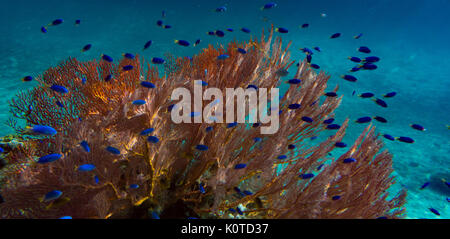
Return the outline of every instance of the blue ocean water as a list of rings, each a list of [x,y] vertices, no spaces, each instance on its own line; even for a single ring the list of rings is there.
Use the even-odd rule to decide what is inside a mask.
[[[78,0],[74,1],[44,0],[39,1],[25,0],[1,1],[0,16],[0,122],[5,122],[9,117],[8,102],[18,90],[34,87],[34,83],[25,83],[19,80],[25,75],[36,75],[70,57],[86,60],[98,58],[103,52],[117,59],[124,52],[139,53],[148,59],[152,57],[162,57],[167,51],[179,56],[189,56],[197,53],[200,48],[186,48],[175,45],[173,39],[184,39],[193,42],[198,38],[202,39],[200,46],[224,44],[231,40],[247,40],[252,36],[259,37],[262,29],[268,29],[271,24],[289,29],[289,33],[281,34],[285,43],[292,41],[292,59],[303,59],[305,55],[298,48],[319,46],[323,51],[314,53],[313,61],[332,77],[329,88],[339,84],[339,93],[344,95],[343,103],[336,113],[338,123],[348,117],[353,120],[362,116],[382,116],[388,119],[388,124],[375,123],[379,132],[399,136],[408,136],[414,138],[415,144],[386,141],[386,147],[394,156],[395,175],[399,179],[395,189],[403,187],[408,188],[407,218],[450,218],[449,202],[450,190],[441,180],[450,181],[450,132],[446,125],[450,125],[450,70],[448,58],[450,54],[450,32],[447,26],[450,22],[450,2],[446,0],[328,0],[300,1],[276,0],[277,8],[261,11],[260,7],[269,1],[261,0],[245,0],[216,1],[196,0],[185,1],[167,0],[163,1],[145,0]],[[353,73],[359,80],[353,84],[338,77],[354,66],[346,57],[351,56],[365,56],[355,50],[361,46],[370,46],[372,54],[381,57],[377,70]],[[353,90],[357,93],[372,92],[379,96],[391,91],[399,92],[397,96],[386,100],[389,108],[381,108],[368,99],[352,96]],[[366,125],[351,124],[345,139],[350,142],[356,138]],[[57,18],[66,20],[62,25],[50,28],[47,34],[40,33],[40,27]],[[230,28],[236,29],[221,38],[206,35],[206,31]],[[155,25],[164,9],[166,13],[165,23],[171,25],[172,29],[163,29]],[[427,130],[423,132],[409,128],[412,123],[422,124]],[[80,49],[88,43],[94,45],[90,51],[81,54]],[[0,135],[11,134],[12,130],[2,125]],[[143,45],[149,40],[153,41],[152,46],[142,53]],[[227,11],[220,13],[212,11],[219,6],[226,6]],[[249,34],[238,31],[242,27],[248,27],[253,32]],[[331,35],[338,32],[342,34],[340,38],[330,39]],[[430,207],[437,209],[441,216],[429,212]],[[418,189],[426,182],[430,182],[430,186],[423,190]],[[74,26],[75,19],[82,19],[79,27]],[[310,27],[303,29],[298,27],[304,23],[309,23]],[[360,39],[352,39],[358,33],[364,33]]]

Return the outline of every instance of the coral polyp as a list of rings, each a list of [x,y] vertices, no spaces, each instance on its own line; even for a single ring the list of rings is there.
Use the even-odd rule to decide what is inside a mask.
[[[398,218],[404,215],[405,192],[400,192],[396,197],[390,198],[387,191],[394,182],[391,155],[383,147],[373,127],[369,125],[341,157],[332,158],[329,154],[343,138],[349,121],[344,121],[333,135],[318,143],[312,143],[311,139],[328,130],[323,121],[332,117],[343,97],[323,97],[329,77],[324,72],[316,73],[305,60],[296,69],[287,47],[283,47],[280,38],[273,40],[273,28],[269,35],[243,43],[231,42],[225,47],[208,47],[190,59],[167,55],[161,69],[137,55],[132,59],[124,57],[118,64],[95,60],[84,62],[71,58],[37,76],[38,86],[28,91],[20,92],[10,103],[13,114],[29,126],[44,125],[54,128],[58,133],[51,136],[33,136],[15,120],[10,121],[18,134],[10,139],[21,143],[6,147],[3,155],[6,165],[1,170],[1,194],[4,200],[0,205],[1,218],[59,218],[65,216],[77,218],[152,218],[156,215],[162,218],[374,218],[382,217]],[[280,71],[295,71],[296,84],[291,84],[280,100],[279,130],[275,134],[263,135],[258,128],[259,124],[237,124],[227,128],[227,123],[173,123],[170,109],[178,102],[169,100],[173,91],[181,86],[193,92],[194,80],[201,80],[225,92],[225,88],[278,88],[281,83]],[[60,153],[61,158],[45,164],[37,163],[39,157]],[[56,200],[42,201],[44,195],[55,190],[62,192]],[[53,91],[51,85],[60,85],[69,90],[63,94]],[[79,170],[81,165],[89,165],[89,170]],[[302,106],[293,110],[287,107],[294,104]],[[350,163],[343,162],[348,158],[356,159]],[[61,102],[64,107],[56,106],[55,101]],[[245,49],[245,54],[240,53],[237,49]],[[226,60],[217,58],[227,54]],[[143,104],[132,104],[138,100]]]

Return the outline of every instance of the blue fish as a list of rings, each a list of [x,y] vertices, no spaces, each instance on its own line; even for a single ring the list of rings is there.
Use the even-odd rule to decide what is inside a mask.
[[[109,82],[112,78],[112,75],[110,74],[108,74],[104,79],[105,82]]]
[[[415,142],[412,138],[404,136],[399,137],[395,138],[399,141],[406,143],[413,143]]]
[[[246,167],[248,165],[244,164],[237,164],[236,166],[235,164],[235,169],[242,169]]]
[[[357,39],[361,38],[363,34],[361,33],[359,34],[355,36],[354,35],[354,39]]]
[[[314,69],[320,69],[320,66],[316,64],[310,64],[310,67]]]
[[[243,215],[243,213],[239,207],[236,207],[236,211],[241,215]]]
[[[153,132],[154,130],[154,128],[149,128],[147,129],[146,129],[140,132],[140,135],[143,136],[147,135]]]
[[[359,95],[359,97],[364,98],[370,98],[374,97],[374,94],[369,92],[365,92],[367,93],[363,93]]]
[[[217,8],[216,7],[215,12],[223,12],[227,11],[227,8],[224,6],[222,6]]]
[[[63,19],[56,19],[49,24],[47,25],[51,26],[54,26],[62,24],[64,21]]]
[[[388,106],[386,102],[378,98],[375,98],[374,100],[376,104],[384,108],[387,108]]]
[[[350,82],[356,82],[357,80],[357,78],[351,75],[342,75],[341,78]]]
[[[334,196],[332,198],[333,202],[334,201],[338,200],[342,197],[338,195]]]
[[[250,29],[243,27],[242,26],[241,31],[245,33],[250,33],[251,32]]]
[[[427,182],[423,184],[420,188],[422,190],[426,188],[430,183],[431,182]]]
[[[362,47],[358,48],[358,51],[364,53],[371,53],[371,51],[368,47],[364,46],[360,46]]]
[[[152,45],[152,40],[150,40],[146,42],[143,49],[144,50],[148,48]]]
[[[313,122],[313,119],[309,117],[305,116],[304,115],[301,119],[306,122],[311,123]]]
[[[365,63],[359,67],[365,70],[374,70],[378,68],[375,64],[369,63]]]
[[[359,63],[362,61],[359,57],[347,57],[351,60],[350,61],[354,62]]]
[[[148,136],[147,141],[151,143],[158,143],[159,142],[159,138],[156,136]]]
[[[22,81],[27,82],[34,80],[33,79],[33,77],[31,76],[26,76],[22,78]]]
[[[347,158],[343,160],[343,163],[351,163],[356,162],[356,159],[352,158]]]
[[[329,38],[333,39],[337,38],[341,36],[341,33],[336,33],[334,34]]]
[[[366,123],[371,122],[372,118],[370,117],[362,117],[360,118],[359,118],[354,122],[359,123]]]
[[[299,109],[301,106],[301,104],[300,104],[294,103],[296,104],[290,104],[288,107],[288,109],[295,110],[295,109]]]
[[[84,46],[81,51],[84,52],[85,52],[91,49],[92,45],[93,44],[88,44]]]
[[[383,137],[389,140],[393,141],[396,139],[394,137],[388,134],[384,134]]]
[[[87,152],[89,153],[90,152],[90,148],[87,141],[84,141],[80,142],[81,147]]]
[[[134,55],[130,53],[125,53],[123,54],[122,54],[125,58],[133,60],[134,58],[135,60],[135,55]]]
[[[254,140],[255,143],[262,141],[262,138],[258,137],[255,137]]]
[[[237,126],[238,123],[236,122],[232,123],[228,123],[226,127],[227,128],[231,128]]]
[[[288,33],[289,32],[288,29],[287,29],[283,27],[278,27],[280,28],[276,28],[275,31],[281,33]]]
[[[206,192],[205,187],[204,189],[203,183],[200,183],[199,185],[199,189],[202,194],[205,194]]]
[[[331,130],[335,130],[340,129],[340,125],[336,124],[328,124],[326,128]]]
[[[372,118],[376,120],[379,122],[383,123],[387,123],[387,120],[384,118],[380,116],[376,116]]]
[[[67,88],[63,86],[54,84],[49,88],[56,92],[63,94],[67,93],[69,92]]]
[[[138,106],[146,104],[146,101],[144,100],[136,100],[131,103],[134,105],[138,105]]]
[[[261,10],[266,10],[271,9],[277,6],[278,5],[274,2],[269,2],[265,4],[263,5],[265,6],[261,7]]]
[[[372,63],[380,61],[380,58],[375,56],[369,56],[371,57],[366,57],[363,61],[365,62]]]
[[[123,71],[129,71],[133,69],[134,67],[131,65],[127,65],[123,66],[122,70],[123,68]]]
[[[411,124],[410,127],[412,127],[414,129],[421,131],[426,131],[426,129],[422,126],[418,124]]]
[[[309,174],[302,174],[298,176],[302,179],[308,179],[314,177],[315,175],[311,173],[307,173]]]
[[[53,153],[55,154],[51,154],[40,157],[38,161],[36,162],[38,163],[42,163],[40,164],[53,162],[61,158],[62,156],[61,154]]]
[[[343,142],[337,142],[336,141],[335,146],[339,148],[343,148],[347,147],[347,144]]]
[[[185,46],[186,47],[190,45],[190,43],[188,41],[184,40],[175,40],[175,43],[181,46]]]
[[[113,58],[105,54],[102,54],[101,56],[103,60],[104,60],[111,63],[112,61],[113,63]]]
[[[155,85],[153,83],[146,81],[142,81],[140,82],[141,86],[148,88],[155,88]]]
[[[306,47],[302,48],[299,49],[304,53],[311,55],[314,53],[312,50]]]
[[[441,215],[437,210],[433,208],[429,208],[430,211],[436,215],[439,216]]]
[[[330,124],[334,122],[334,118],[330,118],[325,120],[324,119],[323,124]]]
[[[318,171],[322,169],[324,165],[325,164],[322,164],[318,166],[316,170]]]
[[[224,54],[220,55],[216,58],[219,60],[224,60],[230,57],[228,56],[230,55]]]
[[[287,158],[287,156],[285,155],[280,155],[276,158],[282,160]]]
[[[301,82],[301,80],[299,79],[290,79],[292,80],[288,80],[287,83],[292,84],[300,84]]]
[[[96,168],[95,165],[89,164],[86,164],[82,165],[78,167],[78,171],[85,172],[91,171],[95,169]]]
[[[361,68],[358,66],[352,68],[348,71],[352,72],[356,72],[360,70]]]
[[[248,52],[246,50],[241,48],[237,48],[237,51],[242,54],[246,54]]]
[[[384,95],[382,96],[386,98],[391,98],[395,96],[397,93],[395,92],[390,92]]]
[[[64,105],[59,101],[54,102],[57,103],[55,104],[62,108],[64,108]]]
[[[213,130],[213,127],[212,126],[208,126],[205,130],[207,131],[205,132],[209,132]]]
[[[55,200],[59,198],[60,198],[63,193],[61,191],[57,190],[52,190],[54,191],[51,191],[45,194],[43,198],[42,197],[41,202],[46,202]]]
[[[115,155],[117,155],[121,154],[120,150],[116,148],[111,146],[107,146],[106,149],[107,151]]]
[[[244,194],[249,196],[254,194],[250,191],[246,190],[242,192],[244,193]]]
[[[70,216],[63,216],[58,219],[72,219],[72,217]]]
[[[165,60],[161,58],[155,57],[154,56],[151,60],[153,64],[164,64],[165,62]]]
[[[157,212],[154,211],[151,213],[152,219],[160,219],[159,214],[158,216]]]
[[[220,30],[216,30],[215,33],[216,36],[220,37],[224,37],[225,35],[225,33],[224,32]]]
[[[337,97],[337,96],[336,92],[328,92],[324,94],[325,96],[330,97]]]
[[[200,151],[204,151],[208,150],[208,146],[200,144],[199,144],[195,146],[195,150],[196,149]]]
[[[137,184],[132,184],[128,187],[130,187],[130,189],[135,189],[139,188],[139,185]]]

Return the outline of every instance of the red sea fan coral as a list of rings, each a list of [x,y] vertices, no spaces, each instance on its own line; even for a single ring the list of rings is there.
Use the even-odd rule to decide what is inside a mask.
[[[280,86],[279,71],[291,69],[292,63],[287,47],[283,49],[281,39],[272,40],[273,28],[268,38],[241,43],[231,42],[227,48],[210,46],[191,59],[166,57],[165,76],[160,78],[158,70],[138,57],[133,60],[124,59],[117,65],[103,61],[80,62],[73,58],[47,71],[37,80],[42,84],[27,93],[19,93],[11,103],[12,111],[29,125],[49,125],[58,130],[58,135],[42,137],[29,136],[26,130],[18,129],[21,146],[8,148],[4,157],[8,164],[1,171],[1,194],[5,200],[0,205],[0,215],[4,218],[58,218],[66,215],[75,218],[148,218],[156,214],[164,218],[183,218],[190,217],[213,218],[372,218],[382,217],[401,218],[404,212],[405,192],[390,200],[386,191],[393,183],[391,154],[380,151],[382,146],[372,126],[368,127],[347,152],[335,160],[328,155],[342,139],[348,122],[344,122],[336,134],[319,144],[312,144],[310,139],[326,129],[321,121],[330,117],[341,101],[338,97],[319,100],[326,88],[329,77],[322,72],[317,74],[311,70],[306,62],[301,62],[294,77],[303,81],[298,85],[292,85],[281,99],[280,129],[273,135],[262,135],[259,129],[249,124],[238,124],[233,128],[224,123],[173,123],[168,108],[177,103],[170,100],[172,91],[182,86],[193,92],[194,80],[204,79],[210,86],[223,90],[251,85],[269,89]],[[36,163],[36,158],[58,152],[64,156],[57,161],[45,164]],[[48,202],[41,202],[41,197],[53,190],[62,191],[61,198]],[[70,92],[61,96],[47,87],[53,84],[65,86]],[[149,128],[155,129],[151,134],[160,140],[149,140],[139,132]],[[95,164],[95,169],[88,172],[79,171],[77,167],[84,164]],[[141,81],[153,82],[155,88],[141,87]],[[130,103],[136,100],[145,100],[146,104],[139,107]],[[301,104],[301,108],[294,110],[287,109],[290,104]],[[89,153],[79,145],[86,140],[90,149]],[[196,145],[205,145],[209,148],[204,151],[196,150]],[[133,65],[133,71],[122,71],[124,65]],[[224,53],[230,56],[224,61],[216,58]],[[312,118],[314,122],[305,122],[300,119],[305,116]],[[62,102],[64,107],[56,108],[55,100]],[[236,48],[246,49],[246,54],[237,53]],[[344,163],[344,159],[352,157],[354,163]],[[121,152],[107,151],[108,147],[113,147]],[[112,76],[110,81],[104,82],[107,75]]]

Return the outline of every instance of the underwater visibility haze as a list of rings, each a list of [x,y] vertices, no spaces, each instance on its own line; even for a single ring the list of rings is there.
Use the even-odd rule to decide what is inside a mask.
[[[167,1],[141,0],[40,0],[0,1],[0,101],[0,218],[326,218],[365,218],[450,219],[450,91],[449,44],[450,2],[446,0],[318,0],[314,1],[292,0]],[[279,115],[279,130],[271,135],[260,134],[260,123],[174,123],[170,114],[178,105],[170,97],[175,89],[184,88],[193,93],[194,80],[200,80],[203,88],[215,87],[225,92],[225,88],[280,89],[280,108],[268,110]],[[190,112],[194,119],[200,112]]]

